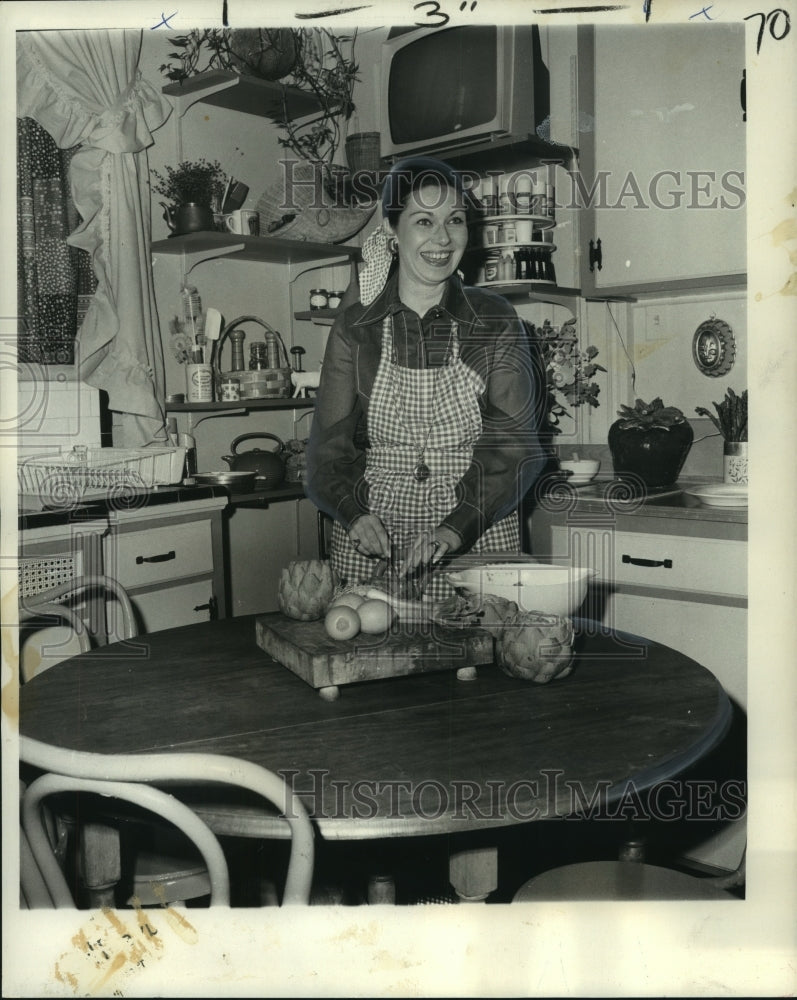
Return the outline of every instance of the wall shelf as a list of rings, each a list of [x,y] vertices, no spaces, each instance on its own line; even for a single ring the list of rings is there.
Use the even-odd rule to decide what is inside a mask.
[[[311,321],[317,325],[328,326],[332,325],[339,312],[337,308],[335,309],[322,309],[299,311],[293,314],[294,319],[306,321]]]
[[[250,398],[227,402],[216,401],[212,402],[201,402],[165,403],[166,412],[190,412],[209,411],[214,412],[235,411],[266,410],[306,409],[314,407],[315,402],[314,398],[294,397],[283,397],[279,398]]]
[[[517,280],[508,282],[492,282],[482,284],[476,287],[487,288],[508,299],[532,301],[555,305],[560,305],[569,309],[575,316],[577,307],[577,301],[581,295],[580,289],[564,288],[542,282]]]
[[[188,272],[201,261],[222,257],[229,257],[241,260],[286,264],[316,262],[320,260],[338,260],[344,262],[356,259],[360,256],[360,247],[344,244],[329,244],[272,237],[254,236],[245,236],[208,231],[175,236],[153,242],[152,253],[170,255],[184,255]]]
[[[164,86],[161,92],[173,99],[178,116],[182,117],[192,105],[198,102],[274,120],[282,120],[286,110],[288,120],[306,116],[319,110],[320,104],[316,96],[301,89],[249,76],[242,76],[230,71],[220,70],[209,70],[182,81]]]

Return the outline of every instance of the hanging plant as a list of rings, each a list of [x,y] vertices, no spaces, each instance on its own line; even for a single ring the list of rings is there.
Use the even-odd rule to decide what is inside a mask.
[[[282,113],[274,120],[283,134],[278,138],[281,145],[295,153],[298,158],[321,166],[327,177],[343,136],[343,125],[354,112],[353,91],[359,70],[354,58],[357,29],[348,35],[338,35],[324,28],[204,29],[169,38],[176,51],[169,52],[170,62],[161,65],[160,70],[170,81],[180,83],[206,70],[218,69],[271,80],[281,80],[283,84]],[[289,97],[288,86],[315,96],[320,110],[314,115],[293,122],[288,109]]]

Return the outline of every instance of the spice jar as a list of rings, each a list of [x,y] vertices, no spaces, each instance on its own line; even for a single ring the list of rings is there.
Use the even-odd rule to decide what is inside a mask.
[[[328,300],[327,304],[328,308],[333,309],[338,308],[341,302],[343,292],[330,292],[328,296]]]
[[[326,289],[312,289],[310,292],[310,306],[311,310],[323,309],[328,307],[328,293]]]
[[[250,346],[249,370],[261,370],[269,368],[266,343],[260,340],[259,342],[253,342]]]

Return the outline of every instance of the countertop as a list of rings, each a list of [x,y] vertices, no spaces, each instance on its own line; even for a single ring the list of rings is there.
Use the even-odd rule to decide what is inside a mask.
[[[679,534],[715,534],[736,538],[746,538],[749,508],[740,506],[726,507],[706,504],[689,491],[706,485],[719,484],[721,480],[709,478],[691,478],[679,480],[671,489],[644,497],[628,500],[628,493],[617,480],[607,476],[598,478],[584,486],[564,486],[565,480],[552,481],[536,500],[531,512],[532,520],[537,513],[557,519],[565,517],[569,520],[605,519],[609,515],[616,519],[618,527],[628,527],[634,522],[637,530],[648,530],[640,527],[641,519],[657,521],[649,526],[651,531],[665,531],[673,528],[660,523],[666,521],[679,523]]]
[[[38,498],[26,495],[19,498],[18,515],[18,530],[22,531],[73,523],[84,523],[103,518],[114,512],[130,511],[192,501],[218,498],[229,499],[229,492],[222,487],[209,485],[185,486],[178,484],[171,486],[160,486],[156,488],[134,491],[123,496],[90,498],[81,502],[60,506],[43,506]]]

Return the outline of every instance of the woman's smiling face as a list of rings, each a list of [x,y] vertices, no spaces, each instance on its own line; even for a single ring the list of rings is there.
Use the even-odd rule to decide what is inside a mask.
[[[397,240],[399,260],[402,277],[412,283],[428,289],[438,286],[452,275],[458,267],[467,244],[468,234],[466,213],[460,196],[451,188],[442,187],[436,182],[430,182],[411,193],[393,232]]]

